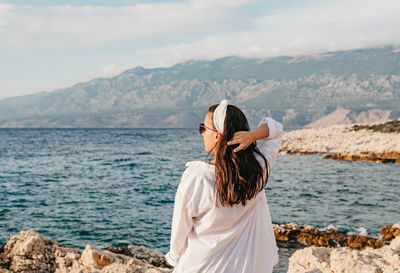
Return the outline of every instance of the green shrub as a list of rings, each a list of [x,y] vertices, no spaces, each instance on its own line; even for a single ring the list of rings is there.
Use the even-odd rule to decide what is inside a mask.
[[[393,120],[385,123],[373,125],[354,125],[352,128],[353,131],[364,130],[371,130],[375,132],[392,133],[400,133],[400,120]]]

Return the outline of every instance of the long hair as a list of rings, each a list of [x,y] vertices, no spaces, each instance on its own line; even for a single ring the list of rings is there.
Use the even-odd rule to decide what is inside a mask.
[[[227,142],[232,139],[235,132],[242,131],[249,131],[249,125],[246,117],[240,109],[232,105],[227,106],[222,139],[219,144],[215,160],[216,178],[216,191],[217,197],[216,201],[220,201],[223,206],[231,206],[238,204],[246,205],[246,202],[254,197],[265,188],[268,180],[268,163],[266,159],[261,153],[256,146],[256,142],[254,142],[245,149],[235,153],[233,150],[239,145],[227,145]],[[254,153],[259,154],[264,161],[266,170],[265,171],[257,160]],[[218,105],[211,105],[208,112],[213,113]]]

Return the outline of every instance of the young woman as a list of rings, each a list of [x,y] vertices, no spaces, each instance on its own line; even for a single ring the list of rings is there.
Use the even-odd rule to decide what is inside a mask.
[[[214,154],[214,159],[209,163],[198,161],[189,162],[176,192],[171,233],[170,250],[165,256],[167,260],[174,268],[174,273],[206,272],[211,273],[261,273],[272,272],[273,268],[278,262],[278,251],[273,230],[267,201],[264,189],[267,183],[269,173],[276,160],[280,145],[283,132],[282,125],[270,118],[264,118],[255,130],[250,131],[246,117],[240,109],[230,104],[227,100],[223,100],[220,104],[211,106],[205,118],[204,123],[200,124],[199,130],[204,139],[205,150]]]

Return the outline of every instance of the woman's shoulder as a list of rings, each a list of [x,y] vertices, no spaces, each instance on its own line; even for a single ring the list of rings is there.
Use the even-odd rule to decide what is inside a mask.
[[[193,160],[195,161],[190,161],[186,163],[186,167],[198,167],[207,168],[212,169],[210,168],[214,167],[214,165],[207,163],[203,161],[197,160]]]
[[[186,169],[183,174],[182,176],[182,180],[184,181],[188,181],[188,183],[193,184],[191,183],[201,184],[204,186],[205,184],[209,184],[211,185],[215,179],[215,166],[201,161],[191,161],[186,164]]]
[[[202,161],[194,160],[196,161],[191,161],[186,163],[186,168],[185,173],[193,175],[193,176],[202,177],[213,179],[215,175],[215,166]]]
[[[213,187],[215,179],[214,165],[209,164],[201,161],[191,161],[186,164],[186,169],[183,174],[178,188],[178,192],[185,195],[185,198],[190,198],[195,196],[204,195],[204,194],[209,195],[208,192],[212,192]]]

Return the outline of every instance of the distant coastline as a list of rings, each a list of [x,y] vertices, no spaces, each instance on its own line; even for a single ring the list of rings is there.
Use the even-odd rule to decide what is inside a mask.
[[[385,123],[372,125],[337,125],[325,127],[296,130],[285,133],[282,141],[281,152],[289,154],[309,154],[322,153],[324,159],[334,159],[356,161],[366,161],[386,163],[400,163],[400,120],[396,120]]]

